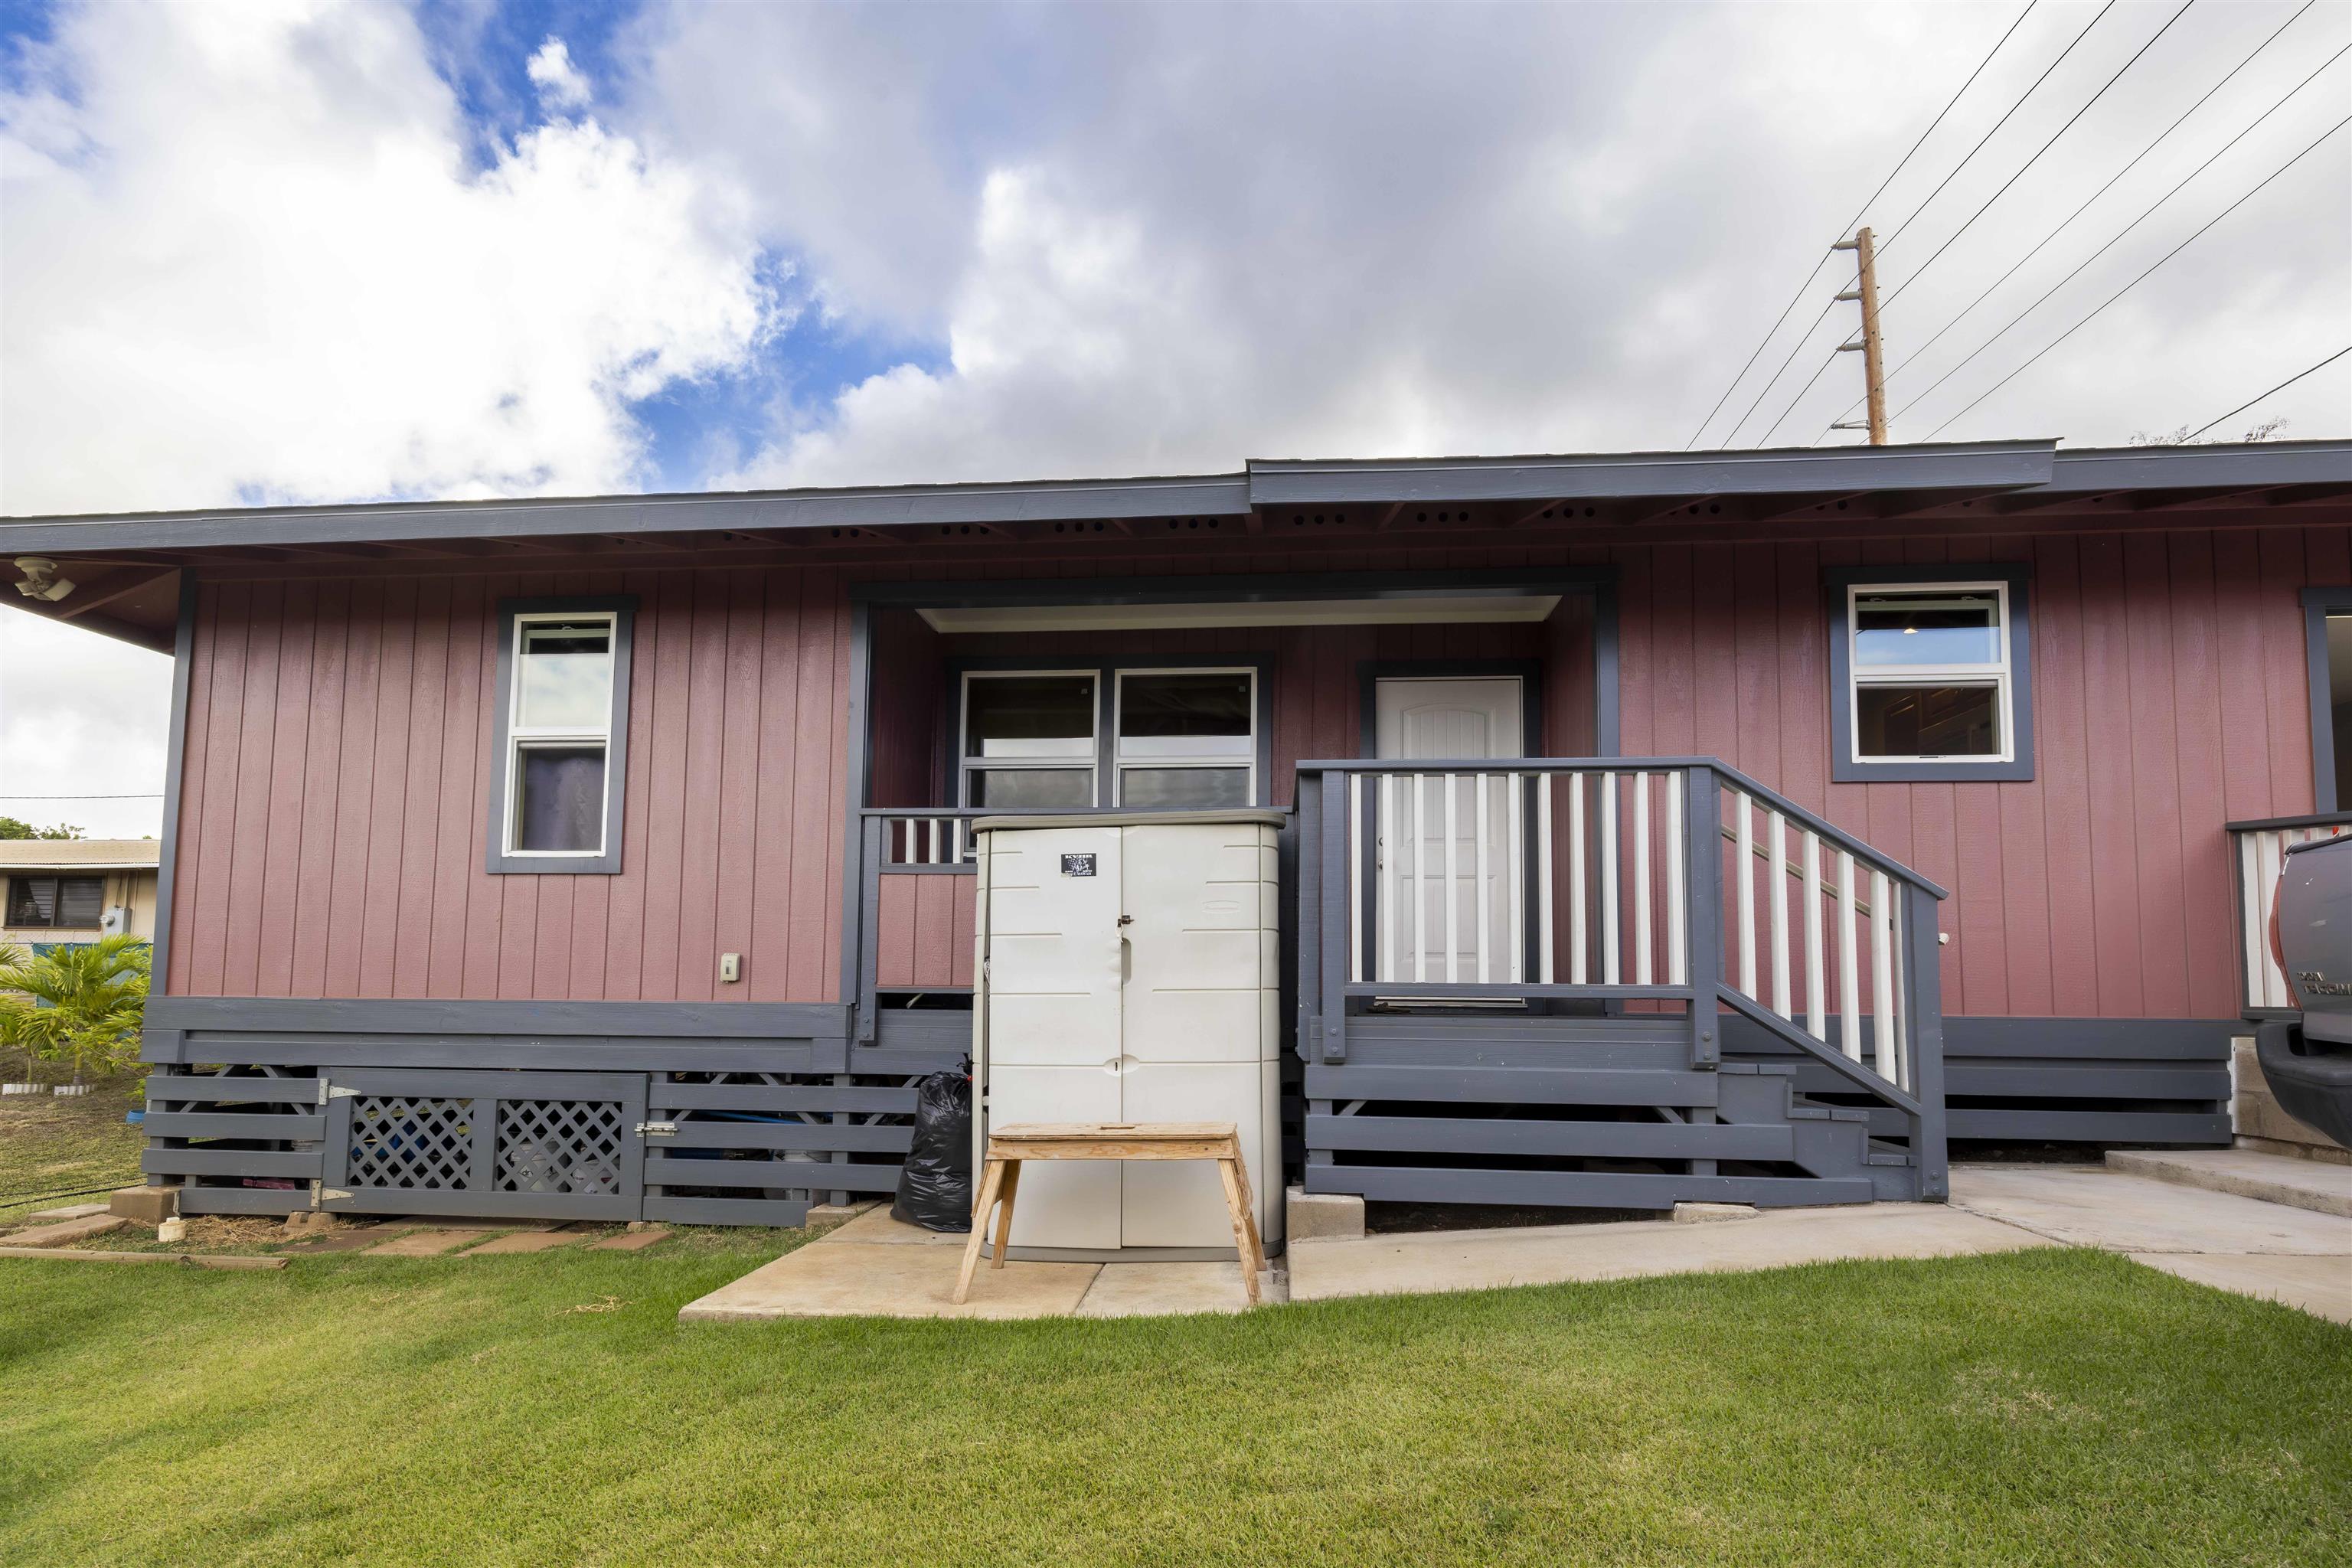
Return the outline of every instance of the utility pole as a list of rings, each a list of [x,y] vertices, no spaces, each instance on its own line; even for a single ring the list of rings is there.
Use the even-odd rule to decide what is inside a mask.
[[[1867,226],[1859,229],[1853,239],[1836,244],[1832,249],[1857,251],[1858,288],[1835,295],[1837,300],[1861,302],[1862,335],[1860,340],[1841,344],[1839,352],[1861,351],[1864,356],[1867,409],[1867,426],[1846,422],[1836,423],[1835,429],[1867,428],[1869,445],[1881,446],[1887,444],[1887,435],[1873,231]]]

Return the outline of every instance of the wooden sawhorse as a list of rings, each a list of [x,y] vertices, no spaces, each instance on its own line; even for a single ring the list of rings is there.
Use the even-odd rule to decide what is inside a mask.
[[[991,1209],[997,1211],[992,1268],[1003,1268],[1022,1163],[1031,1160],[1213,1160],[1218,1163],[1239,1257],[1248,1305],[1260,1303],[1259,1274],[1266,1268],[1254,1211],[1254,1198],[1235,1126],[1231,1123],[1193,1122],[1119,1124],[1052,1123],[1009,1124],[993,1129],[988,1141],[971,1234],[952,1299],[958,1304],[965,1303],[986,1238]]]

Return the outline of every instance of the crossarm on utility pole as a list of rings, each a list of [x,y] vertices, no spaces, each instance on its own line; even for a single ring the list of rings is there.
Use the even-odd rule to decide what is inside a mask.
[[[1878,314],[1878,298],[1874,272],[1874,245],[1873,232],[1868,226],[1858,229],[1853,240],[1840,242],[1832,248],[1856,251],[1858,267],[1857,288],[1836,295],[1836,300],[1860,301],[1863,331],[1860,342],[1841,344],[1841,352],[1861,351],[1864,359],[1868,439],[1872,446],[1887,444],[1882,350]],[[1839,428],[1853,428],[1850,425],[1840,424]]]

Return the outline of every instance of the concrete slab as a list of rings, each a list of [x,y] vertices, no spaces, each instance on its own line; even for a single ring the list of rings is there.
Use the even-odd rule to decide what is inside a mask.
[[[969,1239],[969,1233],[940,1233],[894,1220],[887,1207],[879,1205],[836,1227],[819,1239],[817,1244],[913,1245],[962,1248]]]
[[[57,1247],[124,1227],[131,1222],[121,1215],[102,1213],[16,1231],[6,1236],[7,1245],[21,1247]]]
[[[2105,1156],[2107,1168],[2120,1173],[2265,1201],[2344,1217],[2352,1217],[2352,1167],[2239,1149],[2166,1151],[2111,1151]]]
[[[501,1235],[466,1250],[461,1256],[470,1258],[534,1253],[576,1244],[583,1239],[583,1234],[562,1231],[526,1231]]]
[[[672,1234],[668,1228],[656,1226],[641,1229],[635,1229],[591,1242],[587,1250],[636,1251],[652,1246],[668,1237]]]
[[[998,1271],[982,1265],[966,1303],[958,1307],[950,1300],[961,1259],[960,1249],[947,1247],[847,1242],[838,1233],[787,1254],[683,1308],[678,1316],[685,1321],[751,1321],[781,1317],[864,1315],[900,1318],[1005,1320],[1068,1315],[1076,1311],[1102,1265],[1018,1262]]]
[[[2352,1220],[2227,1194],[2190,1188],[2095,1166],[1960,1165],[1951,1171],[1952,1206],[2019,1226],[2063,1243],[2134,1253],[2352,1254]]]
[[[32,1226],[52,1225],[109,1213],[110,1205],[105,1203],[83,1203],[33,1212],[21,1217],[22,1223]]]
[[[363,1256],[403,1258],[419,1258],[438,1256],[478,1241],[482,1236],[481,1231],[434,1228],[412,1231],[365,1249]]]
[[[1290,1300],[1300,1301],[1360,1295],[1444,1291],[1695,1272],[1741,1271],[1835,1259],[1932,1258],[2005,1251],[2048,1245],[2026,1231],[1941,1205],[1891,1203],[1847,1207],[1770,1210],[1743,1223],[1695,1225],[1669,1220],[1370,1237],[1360,1239],[1294,1242],[1287,1255]]]
[[[1116,1263],[1104,1265],[1076,1311],[1078,1317],[1097,1318],[1242,1312],[1248,1308],[1238,1261]],[[1262,1299],[1270,1304],[1287,1299],[1279,1277],[1271,1271],[1261,1277]],[[1008,1264],[1007,1272],[1024,1265]]]
[[[2232,1254],[2135,1253],[2133,1260],[2187,1279],[2244,1295],[2273,1300],[2340,1323],[2352,1324],[2352,1257]]]
[[[806,1228],[820,1229],[838,1226],[881,1205],[881,1199],[867,1199],[843,1205],[823,1204],[810,1205],[804,1216],[803,1225]]]

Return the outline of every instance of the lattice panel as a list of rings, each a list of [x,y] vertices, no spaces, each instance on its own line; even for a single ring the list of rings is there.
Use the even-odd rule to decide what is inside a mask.
[[[620,1190],[622,1147],[627,1134],[622,1104],[609,1100],[509,1100],[501,1102],[496,1149],[496,1189],[505,1193],[610,1194]]]
[[[469,1186],[475,1102],[472,1099],[440,1099],[362,1095],[354,1098],[347,1181],[354,1187],[463,1190]]]

